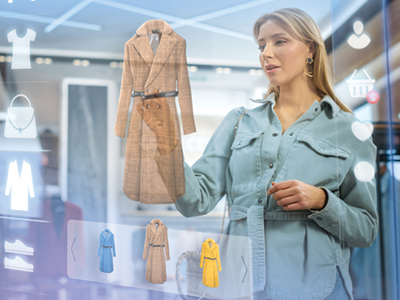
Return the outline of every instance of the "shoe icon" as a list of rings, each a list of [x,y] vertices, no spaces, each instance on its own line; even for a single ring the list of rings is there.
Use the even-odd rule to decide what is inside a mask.
[[[26,246],[22,241],[18,240],[17,240],[13,243],[11,243],[7,241],[5,241],[5,252],[12,253],[27,255],[33,255],[34,249],[31,247]]]
[[[10,269],[15,270],[26,272],[33,272],[34,267],[33,264],[26,263],[23,259],[18,256],[17,255],[14,259],[10,259],[6,257],[5,257],[4,261],[4,265],[6,269]]]

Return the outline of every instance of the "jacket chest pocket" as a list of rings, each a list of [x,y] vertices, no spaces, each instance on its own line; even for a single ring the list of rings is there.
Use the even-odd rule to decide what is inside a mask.
[[[232,195],[241,195],[253,191],[261,178],[261,158],[260,158],[263,135],[264,131],[258,131],[253,133],[238,132],[231,147],[232,153],[229,163],[229,167],[232,178],[232,187],[231,191]]]
[[[298,133],[299,134],[286,163],[291,163],[290,167],[286,168],[288,171],[287,177],[291,179],[297,179],[311,185],[318,186],[324,186],[332,190],[338,189],[340,185],[339,180],[343,180],[345,174],[340,173],[345,169],[344,164],[349,161],[350,152],[345,149],[335,145],[326,140],[314,136],[305,132]]]

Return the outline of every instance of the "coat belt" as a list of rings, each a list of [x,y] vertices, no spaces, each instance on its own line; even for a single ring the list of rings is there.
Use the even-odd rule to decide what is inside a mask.
[[[134,97],[141,96],[143,100],[155,98],[171,97],[175,97],[178,96],[178,91],[172,91],[156,93],[145,95],[145,93],[143,92],[139,92],[133,91],[132,93],[132,97]]]
[[[216,258],[204,257],[206,259],[212,260],[216,260]]]
[[[253,278],[254,291],[263,290],[266,282],[265,244],[264,218],[266,220],[309,220],[308,216],[312,213],[308,211],[283,212],[266,212],[264,206],[256,205],[248,207],[237,205],[232,205],[230,208],[230,213],[229,215],[230,221],[236,221],[248,218],[247,221],[248,236],[252,243],[252,256]]]
[[[106,246],[102,245],[101,247],[106,248],[112,248],[112,246]]]
[[[149,244],[150,246],[155,247],[165,247],[165,245],[159,245]]]

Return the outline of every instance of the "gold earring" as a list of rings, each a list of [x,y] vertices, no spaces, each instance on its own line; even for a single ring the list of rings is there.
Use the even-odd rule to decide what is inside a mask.
[[[313,59],[310,57],[306,59],[306,65],[304,73],[308,76],[311,77],[313,77],[313,72],[307,72],[307,64],[310,65],[313,63]]]

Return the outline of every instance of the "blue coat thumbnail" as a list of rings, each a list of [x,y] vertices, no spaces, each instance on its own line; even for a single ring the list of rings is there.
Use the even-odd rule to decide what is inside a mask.
[[[113,257],[115,257],[116,256],[114,239],[114,234],[108,229],[106,229],[101,232],[100,236],[100,240],[98,250],[98,256],[100,256],[100,268],[99,266],[100,271],[105,273],[109,273],[113,272],[114,268],[113,267]]]

